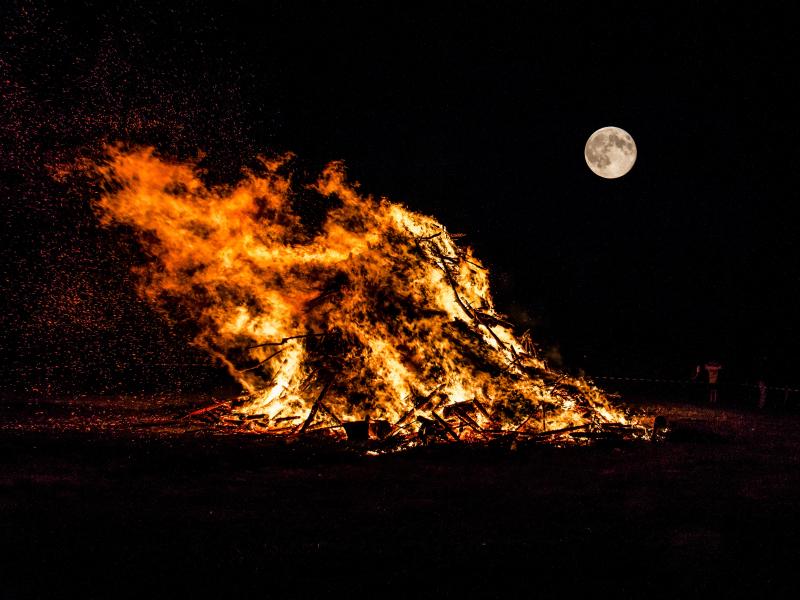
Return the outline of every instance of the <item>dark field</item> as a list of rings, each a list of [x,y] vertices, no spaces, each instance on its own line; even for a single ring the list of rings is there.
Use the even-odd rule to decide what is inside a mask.
[[[261,597],[448,597],[571,596],[579,592],[622,597],[709,595],[796,597],[800,514],[800,420],[797,415],[702,407],[675,403],[641,406],[651,414],[665,414],[674,427],[666,443],[609,442],[589,447],[435,447],[376,457],[318,442],[279,443],[250,435],[217,435],[172,418],[209,399],[118,398],[69,400],[3,400],[0,424],[0,522],[2,541],[2,597],[116,597],[248,592]]]

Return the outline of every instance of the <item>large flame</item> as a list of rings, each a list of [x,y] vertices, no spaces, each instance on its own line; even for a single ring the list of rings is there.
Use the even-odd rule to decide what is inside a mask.
[[[475,430],[532,430],[563,428],[594,422],[624,422],[624,417],[586,380],[552,372],[538,356],[528,336],[516,338],[511,329],[494,311],[487,270],[468,248],[459,247],[441,223],[387,200],[363,195],[345,179],[342,163],[329,164],[313,186],[297,186],[286,173],[291,157],[262,161],[258,172],[247,172],[237,185],[207,187],[200,178],[196,165],[164,160],[148,148],[126,150],[114,146],[98,169],[107,183],[97,205],[103,222],[131,225],[153,261],[142,273],[142,293],[171,316],[192,319],[199,328],[195,343],[219,359],[247,392],[246,400],[236,411],[255,418],[266,429],[292,428],[326,421],[380,419],[402,426],[414,416],[447,426],[446,406],[471,406],[458,414]]]

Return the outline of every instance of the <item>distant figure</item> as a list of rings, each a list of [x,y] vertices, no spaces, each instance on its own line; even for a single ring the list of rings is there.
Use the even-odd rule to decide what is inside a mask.
[[[705,373],[701,364],[697,364],[693,375],[691,378],[692,383],[697,384],[691,387],[691,398],[693,403],[701,403],[703,399],[702,389],[701,385],[706,381]]]
[[[758,391],[758,409],[764,409],[766,403],[767,395],[767,386],[764,380],[760,379],[757,383]]]
[[[709,390],[709,403],[716,403],[718,398],[717,386],[718,376],[722,366],[717,361],[713,360],[704,365],[704,368],[707,374]]]

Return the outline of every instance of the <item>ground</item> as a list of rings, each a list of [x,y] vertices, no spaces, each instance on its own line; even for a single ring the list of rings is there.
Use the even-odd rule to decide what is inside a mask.
[[[800,532],[800,416],[680,403],[637,403],[638,410],[666,416],[673,428],[666,442],[609,442],[585,447],[435,447],[378,457],[314,442],[286,444],[251,435],[215,434],[174,417],[210,399],[139,396],[71,399],[4,397],[0,422],[0,523],[5,557],[0,564],[3,597],[119,597],[254,592],[263,597],[377,596],[462,597],[563,596],[586,592],[623,597],[716,595],[796,596],[797,537]]]

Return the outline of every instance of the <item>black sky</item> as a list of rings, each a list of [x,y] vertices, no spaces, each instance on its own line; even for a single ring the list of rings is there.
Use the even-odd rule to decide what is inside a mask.
[[[705,3],[666,10],[573,6],[557,1],[512,9],[457,3],[438,9],[378,3],[226,3],[63,3],[4,2],[0,64],[3,215],[6,363],[18,367],[88,360],[98,368],[132,361],[185,360],[180,331],[154,322],[147,308],[136,301],[127,268],[136,251],[93,225],[89,203],[52,180],[52,166],[81,154],[89,156],[107,139],[152,144],[167,154],[187,158],[202,150],[214,175],[225,180],[258,152],[292,150],[311,166],[342,158],[367,192],[390,197],[435,217],[465,237],[491,267],[498,307],[545,344],[559,347],[567,367],[597,374],[689,376],[696,361],[719,358],[732,380],[746,380],[765,368],[777,381],[798,382],[800,268],[795,216],[799,129],[794,91],[798,59],[796,24],[788,12]],[[629,175],[611,182],[592,175],[583,161],[583,144],[592,130],[611,124],[626,128],[638,143],[639,159]]]

